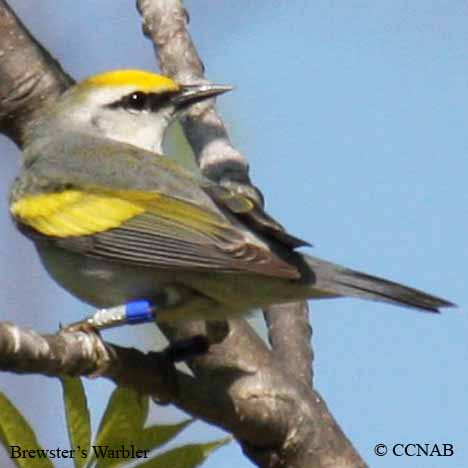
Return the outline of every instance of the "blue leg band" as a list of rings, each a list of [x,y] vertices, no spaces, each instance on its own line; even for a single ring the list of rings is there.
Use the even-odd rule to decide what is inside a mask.
[[[145,322],[154,321],[155,317],[154,309],[152,305],[149,301],[145,300],[138,300],[130,302],[125,305],[126,312],[126,316],[125,318],[127,323],[132,324],[144,323]]]

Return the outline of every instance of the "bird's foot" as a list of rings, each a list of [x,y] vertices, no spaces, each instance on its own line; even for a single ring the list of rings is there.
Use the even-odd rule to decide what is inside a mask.
[[[208,352],[210,345],[210,343],[207,337],[203,335],[196,335],[187,339],[175,341],[168,346],[164,351],[165,355],[173,362],[179,362],[202,355]]]
[[[187,339],[175,341],[168,346],[164,352],[173,362],[178,362],[203,355],[207,353],[211,346],[222,342],[229,333],[229,325],[227,321],[205,321],[206,331],[206,335],[196,335]]]

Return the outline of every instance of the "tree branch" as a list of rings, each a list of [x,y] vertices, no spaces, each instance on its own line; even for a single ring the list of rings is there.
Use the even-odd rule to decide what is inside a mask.
[[[130,386],[143,393],[151,394],[160,401],[170,400],[177,391],[178,372],[170,361],[161,353],[143,353],[135,349],[121,347],[103,342],[98,335],[92,333],[74,332],[61,332],[55,335],[40,335],[31,330],[26,330],[7,322],[0,322],[0,370],[23,374],[34,373],[57,377],[63,374],[85,376],[101,376],[111,379],[118,385]]]
[[[332,420],[324,403],[307,387],[284,373],[264,344],[252,330],[241,320],[231,322],[233,331],[226,340],[195,365],[202,368],[203,377],[194,378],[177,370],[164,353],[147,353],[102,342],[98,335],[80,332],[61,332],[56,335],[40,335],[33,331],[22,329],[10,323],[0,323],[0,370],[18,373],[36,373],[49,376],[74,375],[106,377],[119,385],[132,387],[140,392],[154,396],[160,403],[172,403],[196,417],[224,428],[236,436],[248,456],[261,466],[286,467],[325,466],[322,452],[328,452],[333,446],[333,454],[328,454],[326,460],[333,460],[332,466],[364,466],[345,438],[337,424]],[[245,346],[249,352],[240,355],[235,346]],[[290,421],[294,421],[294,431],[290,430]],[[282,447],[287,457],[276,447]],[[308,445],[304,446],[304,438],[308,439]]]
[[[0,130],[21,148],[24,142],[24,133],[28,125],[43,109],[48,103],[52,102],[70,86],[73,82],[72,78],[63,71],[60,65],[31,35],[11,9],[5,0],[0,0]]]
[[[281,361],[286,369],[293,363],[295,375],[303,382],[311,386],[313,385],[313,371],[312,364],[314,356],[312,348],[309,344],[311,340],[312,332],[312,328],[309,322],[309,312],[307,302],[295,302],[297,303],[279,304],[268,307],[264,312],[264,316],[269,330],[269,340],[276,358]]]

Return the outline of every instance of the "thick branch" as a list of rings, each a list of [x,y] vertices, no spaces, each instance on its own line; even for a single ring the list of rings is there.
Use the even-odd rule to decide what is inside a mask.
[[[23,374],[35,373],[50,376],[70,375],[107,377],[119,385],[131,386],[143,393],[151,394],[161,401],[172,400],[177,392],[178,373],[172,363],[161,353],[143,353],[134,349],[121,347],[103,342],[96,334],[79,332],[72,333],[64,332],[53,335],[40,335],[31,330],[25,330],[7,322],[0,322],[0,370]]]
[[[68,87],[73,83],[72,79],[64,73],[58,62],[33,38],[8,5],[5,0],[0,0],[0,131],[9,137],[20,147],[24,144],[24,133],[29,123],[42,112],[43,107],[52,102]]]
[[[268,307],[264,312],[265,319],[268,326],[269,334],[269,340],[276,358],[282,362],[287,370],[291,363],[295,363],[294,370],[295,375],[302,381],[312,386],[313,380],[313,371],[312,367],[313,357],[313,351],[311,346],[305,344],[310,342],[312,333],[312,329],[309,323],[309,314],[308,307],[306,302],[295,302],[297,303],[279,304]]]
[[[335,421],[318,393],[296,378],[295,367],[288,373],[248,324],[242,320],[231,320],[229,324],[230,332],[226,339],[210,348],[210,352],[204,356],[193,360],[190,364],[200,382],[205,382],[213,398],[213,407],[222,410],[217,415],[215,424],[225,428],[225,422],[229,421],[231,431],[240,443],[245,453],[261,467],[289,467],[293,468],[316,467],[358,467],[365,466]],[[175,340],[184,339],[203,332],[203,325],[199,322],[185,322],[172,329],[164,328]]]
[[[330,417],[327,408],[318,395],[283,372],[259,338],[248,329],[242,321],[231,322],[232,331],[219,350],[212,351],[196,365],[203,367],[203,378],[194,378],[177,370],[164,353],[144,353],[103,342],[98,335],[80,332],[63,332],[56,335],[40,335],[32,331],[22,329],[10,323],[0,323],[0,370],[18,373],[37,373],[48,376],[73,375],[107,377],[117,384],[131,387],[143,393],[152,395],[162,402],[171,403],[199,418],[222,427],[232,433],[241,441],[245,452],[261,466],[286,466],[290,467],[325,466],[322,454],[333,448],[333,454],[329,453],[327,460],[332,460],[332,466],[363,466],[337,425]],[[284,444],[285,439],[287,443],[284,449],[289,454],[286,460],[273,447]],[[248,352],[241,360],[234,346],[247,346]],[[290,419],[294,421],[295,431],[288,432]],[[303,436],[310,442],[304,451]]]

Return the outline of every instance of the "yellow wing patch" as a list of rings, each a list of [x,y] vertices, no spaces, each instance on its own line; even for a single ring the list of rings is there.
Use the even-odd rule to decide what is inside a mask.
[[[113,86],[117,87],[126,86],[132,86],[144,92],[152,92],[175,91],[179,90],[179,85],[174,81],[168,77],[140,70],[115,70],[92,76],[80,83],[79,86]]]
[[[68,190],[63,192],[37,195],[25,197],[12,204],[10,208],[11,213],[25,224],[45,235],[62,237],[89,235],[117,227],[130,218],[143,212],[143,208],[129,201],[109,196],[72,190]]]
[[[150,192],[118,190],[114,191],[105,190],[92,190],[85,192],[77,190],[66,190],[62,192],[26,196],[11,204],[10,209],[13,216],[44,235],[64,238],[68,237],[90,235],[116,228],[137,215],[147,212],[153,213],[160,217],[174,221],[187,229],[192,229],[210,235],[218,235],[229,226],[216,214],[188,202],[168,197],[163,194]]]

